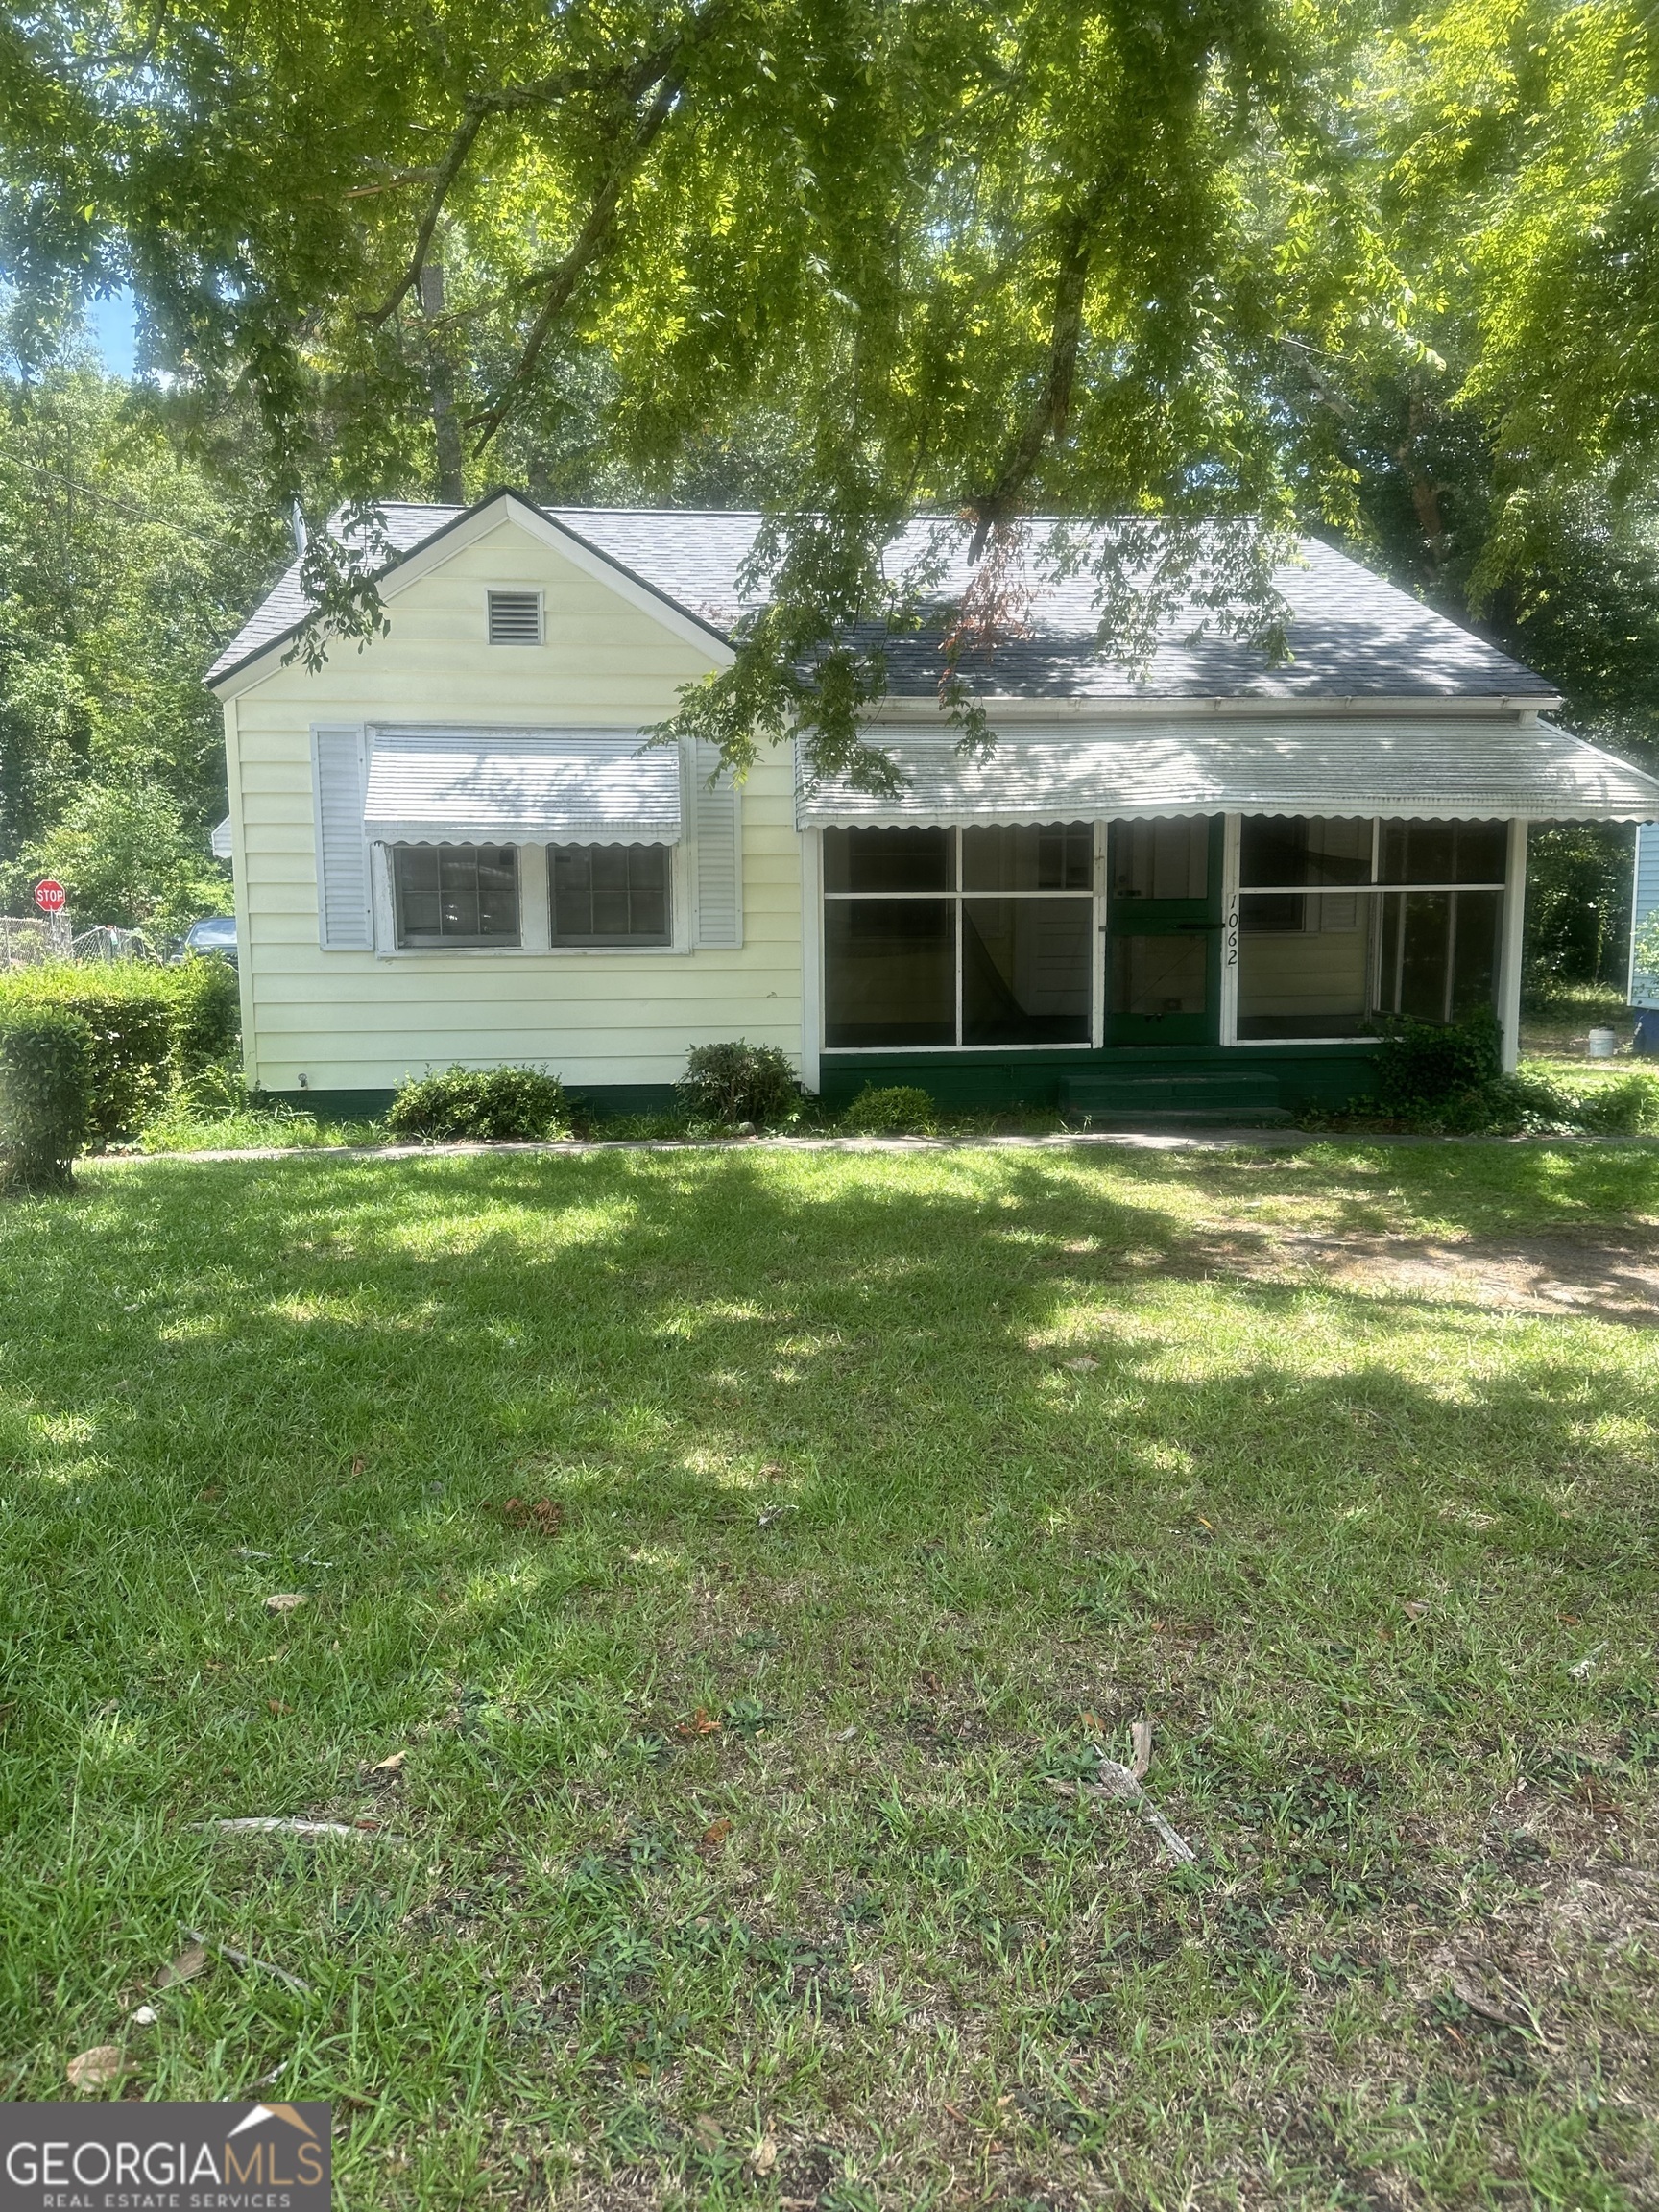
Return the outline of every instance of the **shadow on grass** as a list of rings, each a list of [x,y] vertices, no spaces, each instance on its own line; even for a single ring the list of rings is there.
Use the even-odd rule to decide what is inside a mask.
[[[1154,1537],[1202,1497],[1284,1549],[1330,1544],[1334,1514],[1381,1498],[1384,1548],[1402,1544],[1405,1519],[1437,1556],[1469,1556],[1469,1527],[1435,1517],[1453,1494],[1504,1487],[1528,1497],[1527,1542],[1614,1572],[1627,1546],[1595,1528],[1635,1527],[1645,1512],[1656,1381],[1597,1337],[1419,1296],[1160,1277],[1200,1234],[1189,1212],[1216,1165],[1182,1159],[1108,1176],[1090,1163],[1007,1154],[854,1161],[726,1155],[147,1168],[111,1177],[74,1206],[13,1212],[0,1456],[60,1546],[110,1565],[130,1535],[211,1543],[229,1525],[248,1548],[344,1558],[337,1577],[390,1553],[439,1574],[547,1553],[480,1509],[528,1488],[617,1525],[606,1578],[622,1572],[623,1535],[706,1551],[740,1532],[746,1551],[799,1560],[805,1547],[885,1572],[993,1525],[1010,1599],[1065,1572],[1049,1553]],[[1387,1226],[1402,1191],[1439,1222],[1577,1220],[1659,1176],[1659,1163],[1542,1153],[1505,1156],[1505,1183],[1455,1171],[1479,1154],[1390,1156],[1370,1191],[1348,1163],[1250,1165],[1358,1230]],[[1581,1487],[1570,1515],[1545,1500],[1561,1483]]]
[[[1331,1286],[1201,1279],[1214,1205],[1289,1193],[1336,1232],[1553,1230],[1654,1206],[1659,1161],[1599,1152],[1394,1154],[1348,1149],[1291,1160],[685,1155],[118,1168],[71,1204],[0,1214],[0,1705],[12,1704],[0,1813],[0,2001],[36,2040],[28,2094],[44,2094],[174,1941],[179,1921],[233,1931],[315,1980],[330,2045],[294,2079],[356,2068],[359,2011],[380,2022],[393,2095],[424,2111],[517,2106],[533,2048],[539,2099],[579,2011],[597,2054],[563,2094],[608,2110],[601,2058],[646,2066],[676,2008],[637,1968],[755,1918],[749,1944],[802,1946],[761,1885],[710,1918],[712,1813],[755,1828],[754,1858],[799,1882],[802,1926],[853,1870],[895,1891],[890,1947],[971,1909],[1078,1926],[1098,1978],[1097,1897],[1142,1883],[1175,1928],[1174,1878],[1134,1860],[1137,1834],[1060,1808],[1033,1763],[1063,1733],[1079,1767],[1078,1709],[1159,1714],[1161,1766],[1215,1839],[1238,1839],[1245,1789],[1312,1795],[1289,1810],[1407,1861],[1427,1814],[1479,1833],[1504,1732],[1577,1741],[1602,1689],[1567,1671],[1593,1608],[1640,1622],[1652,1575],[1658,1379],[1636,1333]],[[258,1988],[239,2021],[220,1981],[225,2025],[177,2039],[164,2093],[248,2084],[291,2054],[303,2008]],[[375,1764],[409,1748],[396,1817],[426,1858],[210,1839],[219,1816],[381,1806]],[[632,1861],[659,1848],[685,1890],[653,1920]],[[709,2041],[740,2046],[752,2015],[707,1991]],[[1099,2032],[1127,2048],[1129,2012],[1102,1986]],[[500,1509],[515,1496],[559,1508],[527,1527]],[[1002,2000],[1016,1972],[1000,1960],[980,1987]],[[1192,1971],[1175,1930],[1169,1985]],[[913,2030],[872,2032],[886,2059]],[[1344,1777],[1363,1737],[1365,1788]]]

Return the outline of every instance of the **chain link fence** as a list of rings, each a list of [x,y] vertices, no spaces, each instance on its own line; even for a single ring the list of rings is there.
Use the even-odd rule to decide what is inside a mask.
[[[177,956],[182,945],[181,935],[99,926],[76,934],[67,912],[53,916],[0,917],[0,972],[28,967],[49,959],[93,962],[132,960],[165,961]]]

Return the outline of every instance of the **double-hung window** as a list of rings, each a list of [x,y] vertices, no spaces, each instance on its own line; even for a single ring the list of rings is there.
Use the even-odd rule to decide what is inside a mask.
[[[464,844],[398,844],[391,848],[391,859],[397,947],[410,950],[501,949],[520,945],[518,857],[516,848]]]
[[[661,845],[556,845],[549,850],[552,946],[601,949],[669,945],[672,935],[669,848]]]
[[[1502,822],[1246,816],[1240,826],[1238,1036],[1240,1041],[1363,1036],[1397,1015],[1448,1023],[1493,1003],[1498,973],[1505,867],[1506,825]]]
[[[1027,827],[826,830],[823,842],[826,1048],[914,1048],[1089,1043],[1094,924],[1094,831],[1087,822]]]

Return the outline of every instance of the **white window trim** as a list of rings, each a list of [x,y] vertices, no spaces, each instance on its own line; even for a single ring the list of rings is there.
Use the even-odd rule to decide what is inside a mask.
[[[554,840],[514,845],[518,857],[520,942],[514,946],[403,947],[397,944],[396,908],[389,843],[377,841],[371,850],[375,957],[390,960],[517,960],[532,958],[547,961],[661,958],[690,953],[690,918],[686,885],[690,872],[684,859],[684,845],[669,846],[672,940],[666,944],[583,947],[552,945],[547,847]]]
[[[491,649],[540,649],[546,644],[545,594],[541,585],[534,583],[493,580],[483,587],[484,643]],[[537,637],[533,639],[497,639],[491,637],[491,599],[495,594],[534,597],[537,610]]]

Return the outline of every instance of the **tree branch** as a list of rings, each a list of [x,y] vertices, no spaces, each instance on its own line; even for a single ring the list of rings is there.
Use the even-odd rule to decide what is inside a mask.
[[[1063,435],[1069,414],[1082,330],[1082,307],[1091,260],[1094,213],[1093,195],[1089,206],[1070,222],[1062,249],[1056,281],[1047,368],[1043,390],[997,482],[987,493],[969,503],[976,520],[968,557],[977,563],[996,526],[1003,519],[1035,469],[1047,443]]]
[[[554,325],[582,276],[598,256],[613,229],[621,195],[667,119],[683,86],[692,51],[707,36],[726,5],[726,0],[710,0],[677,46],[647,110],[638,119],[623,150],[595,195],[580,232],[563,258],[543,275],[548,291],[524,341],[519,359],[508,380],[489,405],[468,419],[467,428],[476,431],[473,457],[481,453],[505,421],[533,371]]]
[[[717,9],[711,6],[695,21],[688,40],[668,42],[632,63],[598,73],[587,70],[557,73],[531,84],[469,96],[445,158],[434,169],[423,173],[433,179],[433,188],[419,228],[409,262],[396,289],[375,308],[366,311],[361,319],[372,327],[380,327],[418,285],[426,255],[448,195],[487,118],[536,107],[547,107],[579,92],[622,90],[633,105],[668,71],[685,45],[700,39]],[[365,196],[376,186],[347,197]]]
[[[411,258],[399,283],[378,308],[367,312],[363,319],[373,327],[381,327],[419,282],[426,255],[448,193],[477,137],[489,108],[481,101],[470,101],[444,159],[438,166],[432,191],[419,228]]]

